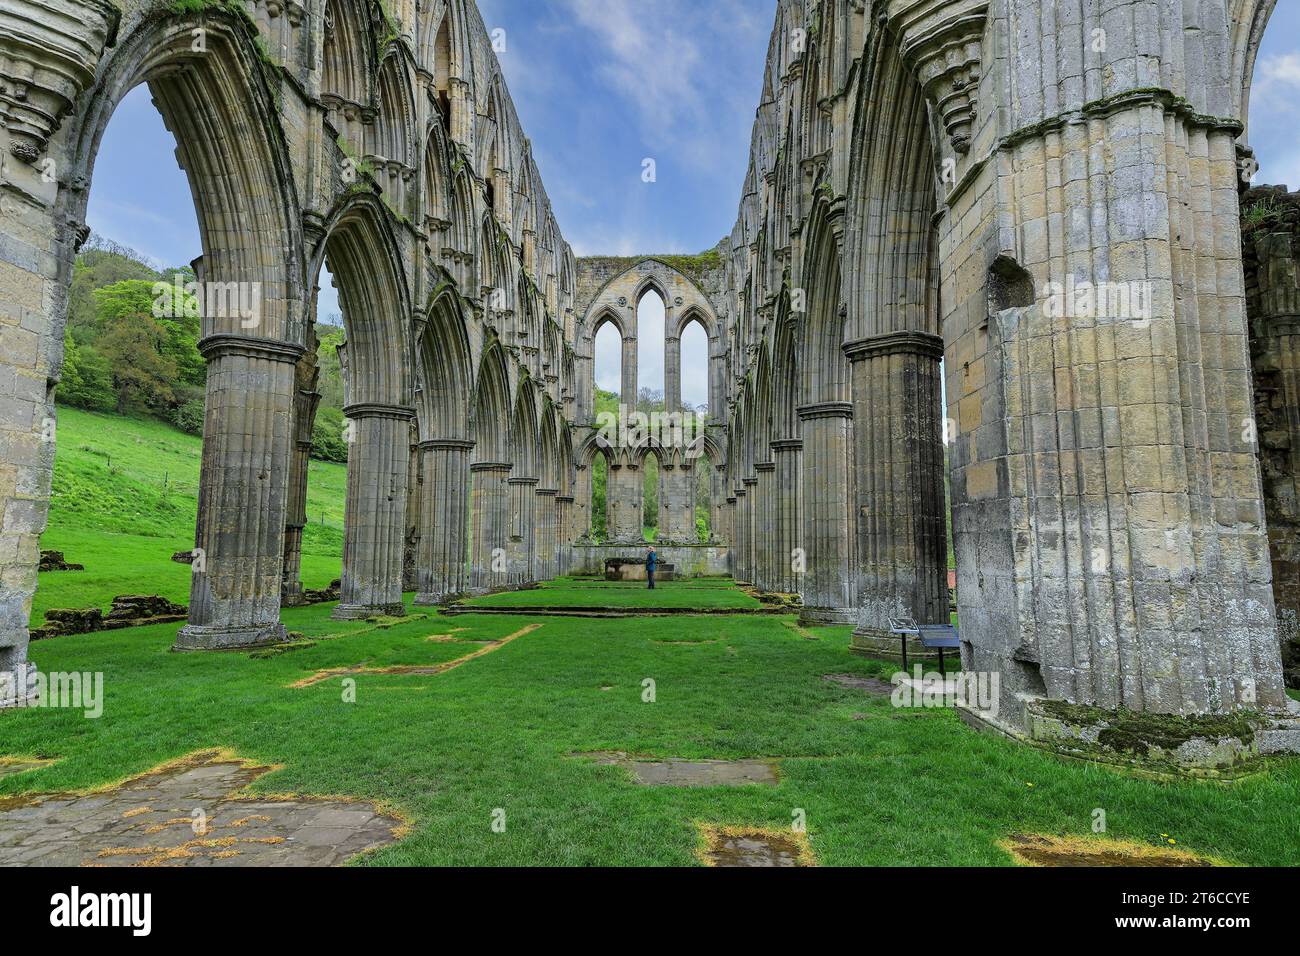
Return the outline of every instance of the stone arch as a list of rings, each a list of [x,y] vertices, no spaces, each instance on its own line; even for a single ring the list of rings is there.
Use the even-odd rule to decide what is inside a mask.
[[[509,378],[505,351],[498,340],[493,339],[484,350],[476,377],[470,424],[471,436],[475,442],[475,461],[480,462],[511,463],[509,441],[512,406],[510,399]]]
[[[195,16],[146,19],[103,55],[95,80],[69,122],[63,141],[69,172],[54,202],[57,222],[84,223],[97,150],[115,108],[128,91],[144,81],[176,142],[194,199],[204,256],[194,264],[200,283],[239,284],[240,295],[256,293],[255,314],[248,318],[236,310],[204,309],[200,348],[208,363],[204,451],[196,545],[205,555],[204,569],[192,577],[189,624],[178,637],[178,647],[239,646],[280,638],[279,615],[296,362],[303,352],[304,291],[303,241],[290,158],[254,40],[244,19],[220,10],[202,15],[208,51],[200,56],[192,50]],[[52,325],[59,342],[66,317],[66,294],[81,233],[74,224],[59,244]],[[52,396],[47,396],[47,418],[54,419]],[[248,396],[258,396],[258,413],[252,412]]]
[[[373,75],[377,54],[365,4],[359,0],[326,0],[323,11],[322,59],[320,97],[328,122],[353,148],[360,149],[363,143],[363,126],[371,118],[370,105],[374,99]]]
[[[371,129],[370,148],[375,168],[374,174],[394,210],[400,215],[407,215],[409,206],[409,185],[413,177],[416,118],[414,92],[411,84],[412,66],[406,46],[395,42],[390,48],[379,68],[377,87],[377,117]]]
[[[470,404],[468,399],[473,394],[469,345],[466,333],[466,311],[457,293],[443,285],[427,309],[427,318],[419,341],[422,375],[422,387],[418,402],[422,441],[444,438],[469,439]]]
[[[392,230],[389,212],[375,193],[362,193],[345,200],[325,224],[326,237],[315,252],[312,271],[315,275],[326,260],[338,287],[347,337],[345,359],[346,404],[350,405],[378,403],[411,408],[413,403],[412,362],[413,350],[410,340],[410,298],[399,246]]]
[[[890,617],[906,616],[922,623],[947,623],[949,614],[941,372],[943,354],[935,260],[937,241],[935,215],[940,156],[935,147],[930,108],[921,85],[906,66],[893,33],[881,28],[869,36],[855,118],[855,128],[872,133],[854,138],[846,215],[856,228],[846,229],[846,353],[850,361],[854,403],[856,552],[859,556],[855,586],[860,606],[854,645],[869,654],[891,648]]]
[[[1230,75],[1230,87],[1231,105],[1243,123],[1242,140],[1246,139],[1249,131],[1249,117],[1250,95],[1256,59],[1267,25],[1276,6],[1277,0],[1229,0],[1229,17],[1231,54]]]
[[[507,482],[512,469],[511,458],[512,407],[509,370],[505,350],[497,339],[492,339],[483,352],[475,385],[470,434],[474,442],[470,489],[471,552],[469,582],[471,587],[478,590],[504,587],[511,583],[515,565],[510,538],[511,501]]]
[[[389,212],[375,193],[362,193],[344,201],[326,223],[326,233],[313,261],[316,269],[326,260],[338,288],[347,340],[338,350],[344,374],[345,400],[344,414],[348,421],[349,457],[340,602],[331,615],[340,620],[401,612],[411,454],[411,426],[415,415],[413,381],[414,349],[410,341],[410,299],[398,244],[391,230]]]

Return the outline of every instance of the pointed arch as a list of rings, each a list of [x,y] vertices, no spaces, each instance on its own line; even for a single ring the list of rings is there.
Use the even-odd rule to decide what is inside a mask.
[[[498,340],[493,339],[484,351],[476,380],[470,427],[471,437],[475,442],[474,457],[475,462],[510,463],[510,439],[512,415],[507,364],[505,351]]]

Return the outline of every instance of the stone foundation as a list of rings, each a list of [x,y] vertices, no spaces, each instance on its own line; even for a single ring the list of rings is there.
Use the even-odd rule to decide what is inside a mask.
[[[665,545],[656,545],[656,552],[661,565],[672,565],[676,578],[724,577],[728,575],[728,548],[718,545]],[[639,562],[644,566],[646,544],[578,544],[573,547],[573,567],[570,574],[585,576],[604,576],[608,559],[619,559],[632,564]]]

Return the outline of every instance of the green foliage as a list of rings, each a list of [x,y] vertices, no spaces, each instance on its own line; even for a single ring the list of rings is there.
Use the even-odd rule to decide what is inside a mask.
[[[60,402],[77,407],[97,411],[108,411],[115,407],[112,376],[108,363],[92,345],[78,346],[69,329],[65,329],[64,342],[64,360],[61,380],[57,388],[57,395]]]
[[[332,407],[321,407],[317,413],[313,428],[311,456],[317,460],[343,463],[347,461],[348,449],[344,429],[345,424],[342,410]]]
[[[107,607],[115,594],[156,593],[180,603],[188,603],[190,566],[169,561],[172,553],[193,547],[202,441],[156,420],[90,412],[63,406],[58,411],[55,463],[48,530],[42,535],[41,547],[65,551],[71,560],[87,565],[85,572],[41,572],[31,621],[39,625],[47,607]],[[308,485],[308,526],[304,529],[303,580],[307,587],[321,588],[340,575],[346,468],[338,464],[311,462]]]

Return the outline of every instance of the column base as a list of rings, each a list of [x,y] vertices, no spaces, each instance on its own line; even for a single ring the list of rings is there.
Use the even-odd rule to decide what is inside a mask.
[[[35,705],[39,703],[36,687],[36,666],[28,661],[25,665],[19,665],[24,671],[0,671],[0,709],[25,707]]]
[[[1054,700],[1017,695],[1010,718],[995,707],[984,710],[958,699],[957,714],[967,725],[1066,757],[1115,765],[1142,776],[1162,778],[1231,778],[1258,772],[1267,756],[1300,754],[1300,712],[1281,714],[1235,713],[1185,716],[1106,709]]]
[[[278,623],[243,627],[187,624],[179,631],[172,650],[179,651],[243,649],[286,642],[287,632],[284,624]]]
[[[415,606],[435,606],[449,604],[464,597],[469,596],[469,592],[429,592],[417,594],[413,602]]]
[[[377,616],[402,617],[406,616],[405,605],[400,603],[373,605],[338,605],[331,614],[331,620],[362,620]]]
[[[852,633],[849,651],[855,655],[894,662],[902,662],[902,646],[899,636],[873,628],[859,628]],[[939,661],[939,650],[924,647],[919,638],[909,636],[907,640],[907,662]],[[944,649],[945,664],[955,671],[961,670],[961,654],[959,649]]]
[[[304,590],[300,584],[292,591],[282,591],[281,602],[281,607],[298,607],[307,605]]]
[[[800,612],[798,621],[802,624],[824,625],[831,624],[854,624],[857,620],[857,608],[842,608],[805,606]]]

